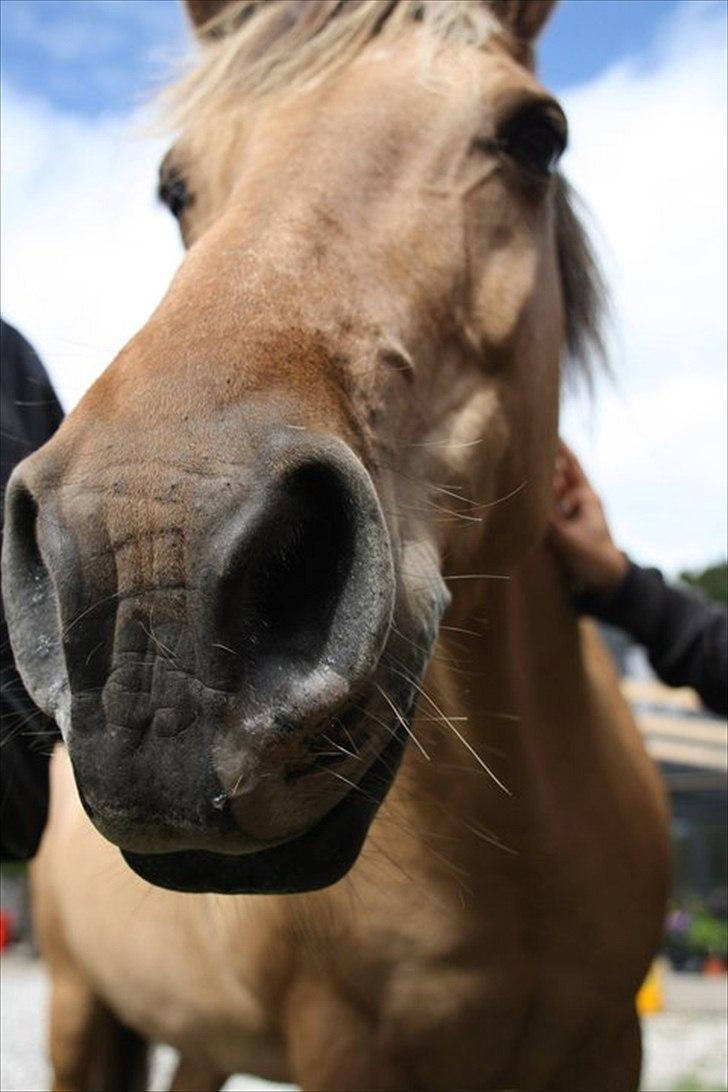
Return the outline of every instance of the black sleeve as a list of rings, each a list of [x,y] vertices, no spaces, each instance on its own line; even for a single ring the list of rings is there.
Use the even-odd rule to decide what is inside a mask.
[[[13,661],[2,604],[0,599],[0,816],[0,854],[3,859],[26,859],[35,853],[46,822],[48,803],[48,758],[58,734],[55,724],[34,705],[24,688]],[[2,501],[0,517],[4,526],[4,494],[9,477],[15,465],[50,438],[63,417],[59,402],[40,361],[28,342],[12,327],[2,320],[0,342],[0,406],[2,421],[1,465]]]
[[[655,672],[669,686],[692,686],[708,708],[724,716],[728,711],[728,615],[726,609],[690,590],[667,585],[658,569],[642,569],[631,561],[626,576],[617,589],[610,596],[584,591],[574,597],[577,610],[625,630],[645,648]]]

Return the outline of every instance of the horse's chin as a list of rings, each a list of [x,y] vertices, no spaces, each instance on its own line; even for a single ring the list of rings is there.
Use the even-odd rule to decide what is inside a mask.
[[[125,861],[141,878],[158,887],[187,892],[210,892],[228,894],[294,894],[324,888],[342,879],[356,862],[365,840],[369,827],[393,780],[403,753],[406,737],[395,731],[390,741],[362,778],[337,805],[305,833],[270,848],[243,854],[221,853],[195,850],[161,853],[140,853],[122,850]]]

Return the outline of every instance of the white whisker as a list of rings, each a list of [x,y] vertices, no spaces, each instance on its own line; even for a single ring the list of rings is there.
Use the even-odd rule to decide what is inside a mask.
[[[392,710],[403,728],[427,760],[432,761],[429,755],[408,725],[401,713],[390,698],[379,684],[375,684],[380,693]]]
[[[511,579],[509,575],[503,574],[494,574],[473,573],[469,574],[459,574],[443,577],[445,581],[467,580],[474,579],[485,579],[509,581]]]
[[[433,708],[450,728],[463,745],[472,755],[478,763],[499,788],[508,796],[512,796],[511,791],[504,785],[493,771],[488,766],[464,736],[459,731],[448,717],[440,708],[437,704],[415,680],[408,678],[409,683],[415,686],[425,699]],[[393,668],[392,670],[406,678],[402,673]]]

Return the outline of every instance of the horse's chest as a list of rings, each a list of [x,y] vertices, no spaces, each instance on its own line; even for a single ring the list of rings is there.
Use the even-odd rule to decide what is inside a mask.
[[[558,981],[542,968],[530,967],[521,959],[492,959],[489,968],[457,965],[426,970],[394,980],[383,1015],[386,1034],[385,1050],[400,1059],[420,1087],[435,1090],[511,1087],[540,1087],[561,1061],[581,1029],[593,1019],[597,1010],[608,1017],[589,982],[576,970],[564,969]]]
[[[470,1078],[482,1081],[484,1067],[490,1067],[521,1018],[525,994],[525,988],[517,972],[511,975],[506,968],[488,970],[460,965],[423,967],[399,970],[394,976],[386,999],[383,1024],[387,1029],[387,1050],[400,1055],[405,1066],[427,1080],[425,1087],[470,1087]]]
[[[213,973],[198,978],[177,976],[168,990],[163,983],[156,983],[155,988],[124,995],[118,1007],[131,1026],[142,1028],[151,1039],[169,1044],[193,1061],[211,1066],[217,1072],[252,1072],[271,1080],[284,1080],[286,1075],[281,1037],[270,1031],[259,1003],[245,984],[232,982],[228,976]]]

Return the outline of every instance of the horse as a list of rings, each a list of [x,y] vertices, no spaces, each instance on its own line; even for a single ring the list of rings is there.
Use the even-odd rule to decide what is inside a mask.
[[[309,1092],[501,1089],[618,1092],[638,1088],[641,1041],[634,997],[659,941],[669,873],[665,798],[596,630],[575,616],[568,584],[547,539],[562,376],[595,353],[601,296],[599,277],[558,161],[568,138],[563,109],[535,78],[534,43],[553,6],[550,0],[232,0],[186,0],[200,53],[167,96],[178,136],[160,168],[160,194],[179,221],[187,254],[159,308],[101,375],[50,442],[18,466],[9,488],[3,576],[13,647],[26,687],[59,724],[66,746],[53,757],[51,817],[32,876],[38,934],[52,976],[51,1052],[56,1092],[143,1088],[146,1044],[162,1040],[181,1052],[173,1088],[214,1092],[235,1071],[297,1084]]]

